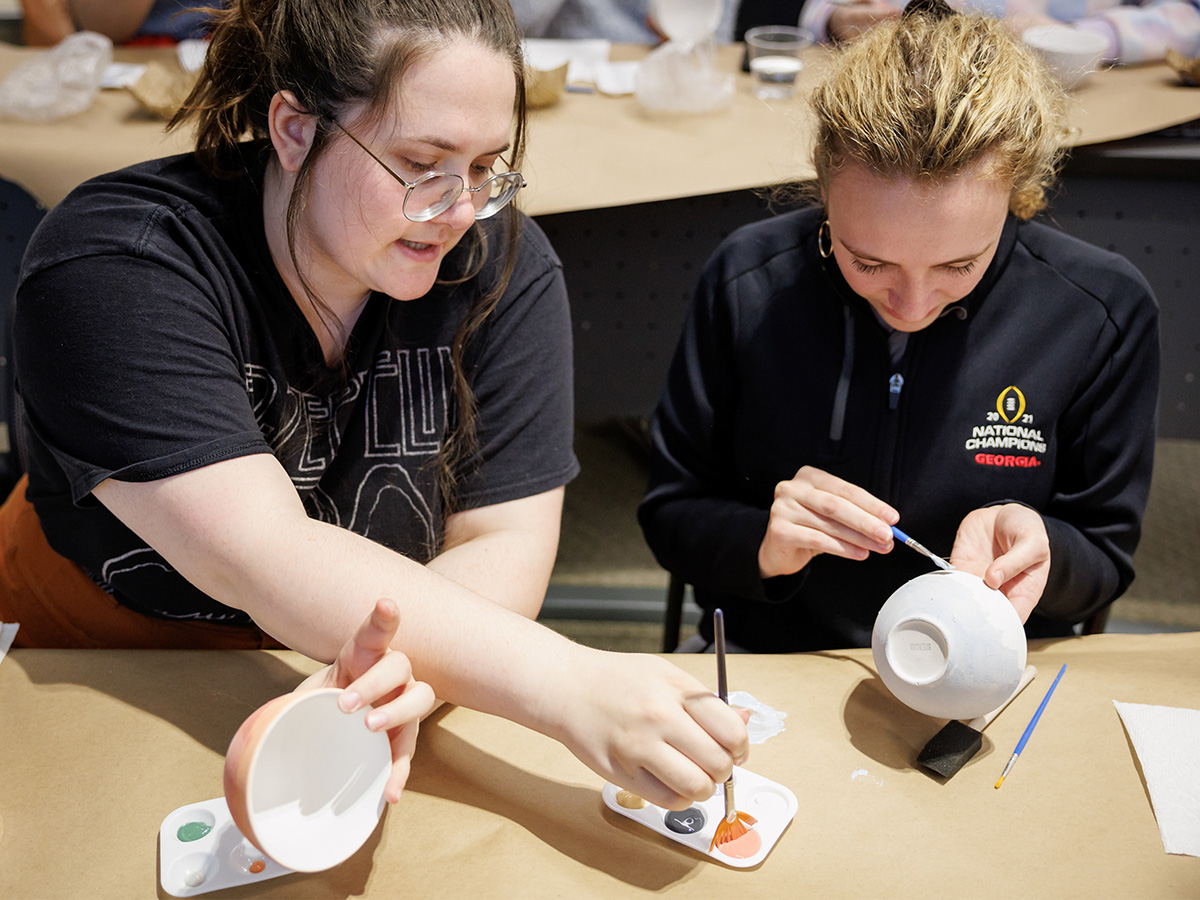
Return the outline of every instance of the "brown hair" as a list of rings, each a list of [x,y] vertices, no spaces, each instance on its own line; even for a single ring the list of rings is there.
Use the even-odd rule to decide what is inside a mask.
[[[954,13],[942,0],[914,0],[900,17],[876,25],[838,51],[831,68],[810,99],[818,122],[814,158],[819,185],[825,190],[833,173],[848,161],[864,164],[887,177],[940,180],[959,174],[981,160],[993,161],[991,173],[1012,178],[1009,208],[1017,216],[1028,219],[1046,205],[1046,191],[1054,180],[1066,131],[1065,93],[1040,61],[1007,33],[1000,21],[983,15]]]
[[[226,9],[214,11],[211,43],[198,83],[169,125],[171,129],[193,120],[197,129],[195,153],[202,166],[216,177],[235,175],[234,152],[241,141],[269,137],[267,116],[273,96],[281,90],[291,91],[304,111],[313,114],[316,125],[312,146],[298,171],[287,209],[286,232],[289,250],[303,287],[319,316],[340,333],[341,325],[303,277],[295,253],[296,226],[307,196],[314,165],[339,133],[332,121],[352,105],[366,102],[366,120],[378,121],[396,95],[407,67],[458,40],[473,41],[510,59],[517,85],[513,142],[507,165],[518,170],[523,159],[525,134],[524,70],[520,34],[508,0],[233,0]],[[453,511],[458,468],[474,459],[477,449],[475,400],[464,371],[464,349],[504,293],[514,268],[520,231],[515,208],[511,205],[498,214],[507,218],[500,278],[488,286],[460,324],[452,346],[456,415],[436,458],[439,488],[445,512]],[[464,239],[469,257],[462,281],[477,276],[489,252],[484,234],[476,224]]]

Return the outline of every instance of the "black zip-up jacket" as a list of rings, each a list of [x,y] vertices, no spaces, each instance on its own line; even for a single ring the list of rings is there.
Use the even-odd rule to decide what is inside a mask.
[[[974,291],[922,331],[909,335],[903,356],[893,365],[887,332],[867,302],[852,292],[832,259],[821,259],[815,239],[824,212],[809,208],[738,229],[720,246],[703,273],[655,418],[650,488],[638,511],[644,535],[662,566],[692,584],[702,609],[724,608],[728,640],[754,651],[777,652],[868,646],[877,610],[898,586],[932,567],[927,559],[901,547],[859,562],[821,554],[795,575],[761,579],[756,552],[764,536],[775,486],[809,464],[863,487],[901,512],[900,527],[939,555],[949,555],[958,525],[971,509],[1017,501],[1041,512],[1050,538],[1051,564],[1047,588],[1026,628],[1030,636],[1061,635],[1127,590],[1151,477],[1159,374],[1158,309],[1148,284],[1128,261],[1039,224],[1008,218],[993,260]],[[706,616],[701,633],[711,637],[711,622]]]

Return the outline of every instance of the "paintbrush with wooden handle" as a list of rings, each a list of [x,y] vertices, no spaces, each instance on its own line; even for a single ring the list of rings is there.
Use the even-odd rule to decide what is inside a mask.
[[[709,848],[710,852],[716,847],[744,836],[747,832],[749,825],[754,825],[757,821],[753,816],[736,810],[734,799],[734,778],[732,774],[724,784],[725,815],[718,824]],[[725,657],[726,653],[723,612],[720,608],[714,611],[714,626],[718,673],[718,694],[723,702],[728,703],[728,698]]]

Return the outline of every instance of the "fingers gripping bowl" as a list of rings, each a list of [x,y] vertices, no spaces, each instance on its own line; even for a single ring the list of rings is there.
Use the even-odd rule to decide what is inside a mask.
[[[878,613],[872,635],[872,652],[878,674],[893,695],[910,708],[931,716],[950,719],[968,719],[985,714],[1000,706],[1014,691],[1025,667],[1027,650],[1024,628],[1014,608],[1003,594],[986,586],[979,577],[960,570],[930,572],[909,581],[891,595]]]
[[[359,849],[374,830],[385,806],[384,790],[391,768],[391,747],[386,733],[369,731],[364,721],[371,707],[347,714],[338,707],[339,689],[324,689],[278,697],[259,708],[238,728],[227,753],[224,774],[225,797],[234,822],[245,837],[269,857],[286,868],[304,872],[321,871],[342,863]]]

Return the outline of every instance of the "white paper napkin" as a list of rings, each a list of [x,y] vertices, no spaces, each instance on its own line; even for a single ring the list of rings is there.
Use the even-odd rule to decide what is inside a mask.
[[[636,61],[628,62],[610,62],[597,66],[595,70],[595,82],[597,90],[604,95],[613,96],[623,96],[635,93],[637,76],[641,63]]]
[[[596,68],[607,63],[612,42],[601,39],[526,39],[523,43],[524,54],[528,63],[536,69],[553,70],[565,62],[569,63],[567,78],[568,84],[582,83],[596,83]]]
[[[1113,700],[1137,754],[1159,827],[1165,851],[1170,854],[1200,856],[1200,710],[1120,702]]]
[[[106,89],[119,89],[129,87],[136,83],[145,72],[147,68],[145,64],[122,63],[112,63],[106,67],[102,75],[101,88]]]
[[[788,715],[784,712],[780,712],[761,702],[748,692],[732,691],[727,695],[730,705],[751,710],[751,715],[747,725],[750,744],[759,744],[785,730],[784,720]]]
[[[0,622],[0,662],[4,659],[13,642],[19,626],[18,623],[4,623]]]

